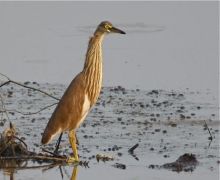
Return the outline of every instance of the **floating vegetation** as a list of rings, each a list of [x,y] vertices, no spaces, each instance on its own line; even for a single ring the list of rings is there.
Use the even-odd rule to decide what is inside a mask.
[[[98,162],[101,161],[105,162],[108,161],[113,161],[114,159],[114,157],[109,155],[99,154],[96,155],[96,159]]]

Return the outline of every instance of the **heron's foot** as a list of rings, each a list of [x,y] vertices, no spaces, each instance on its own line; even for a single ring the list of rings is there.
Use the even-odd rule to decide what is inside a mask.
[[[79,159],[74,157],[71,157],[71,156],[67,158],[66,162],[69,164],[78,164],[79,163]]]

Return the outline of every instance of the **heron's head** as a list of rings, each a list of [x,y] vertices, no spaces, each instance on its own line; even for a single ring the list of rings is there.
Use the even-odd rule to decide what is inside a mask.
[[[101,22],[98,26],[96,30],[96,33],[102,33],[100,34],[109,33],[115,33],[126,34],[125,32],[113,26],[112,23],[111,23],[107,21],[102,21],[104,22]]]

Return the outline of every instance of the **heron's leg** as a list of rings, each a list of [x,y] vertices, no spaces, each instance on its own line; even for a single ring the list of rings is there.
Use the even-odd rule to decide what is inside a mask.
[[[76,144],[79,145],[79,141],[76,134],[75,132]]]
[[[61,133],[58,139],[55,147],[54,154],[58,154],[58,152],[60,144],[62,137],[63,133]]]
[[[69,132],[69,141],[71,145],[73,152],[74,156],[73,157],[69,157],[67,161],[69,163],[79,162],[78,153],[77,147],[76,144],[76,140],[75,131],[73,130]]]
[[[75,166],[74,167],[71,178],[70,180],[77,180],[78,169],[77,168],[79,167]]]

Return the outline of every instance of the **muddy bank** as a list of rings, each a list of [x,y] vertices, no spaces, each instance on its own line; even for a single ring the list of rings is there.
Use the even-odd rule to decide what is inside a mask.
[[[122,87],[109,87],[103,89],[101,95],[97,104],[77,132],[79,143],[79,153],[81,160],[88,161],[90,168],[78,167],[77,174],[78,179],[113,179],[156,179],[208,179],[218,179],[219,157],[219,123],[217,97],[214,97],[208,90],[205,92],[195,92],[187,89],[180,91],[152,90],[146,91],[138,89],[132,90],[128,90]],[[9,117],[18,130],[19,136],[27,143],[29,150],[36,152],[40,152],[42,147],[40,144],[41,135],[50,116],[55,106],[35,114],[29,115],[23,115],[26,113],[39,111],[41,108],[57,102],[56,100],[34,91],[25,89],[20,87],[8,85],[1,89],[7,109],[20,111],[20,113],[13,111],[9,112]],[[71,166],[56,166],[46,170],[44,168],[24,170],[13,169],[9,175],[13,174],[14,179],[62,179],[62,174],[64,179],[70,179],[75,168]],[[193,172],[178,173],[165,169],[147,168],[151,165],[161,165],[174,162],[184,153],[194,154],[199,162]],[[56,84],[42,84],[26,82],[26,84],[39,88],[48,92],[57,97],[61,96],[67,86]],[[70,151],[68,140],[65,134],[61,143],[60,155],[69,155]],[[110,157],[114,157],[114,160],[104,162],[102,161],[97,162],[97,154],[105,155]],[[0,118],[1,132],[8,124],[7,117],[4,116]],[[53,151],[56,142],[56,138],[52,143],[45,147],[48,151]],[[7,169],[1,170],[0,179],[7,177]],[[210,135],[204,121],[205,119],[214,140],[210,141]],[[138,143],[138,147],[131,154],[128,150]],[[28,161],[26,166],[38,166],[38,164]]]

